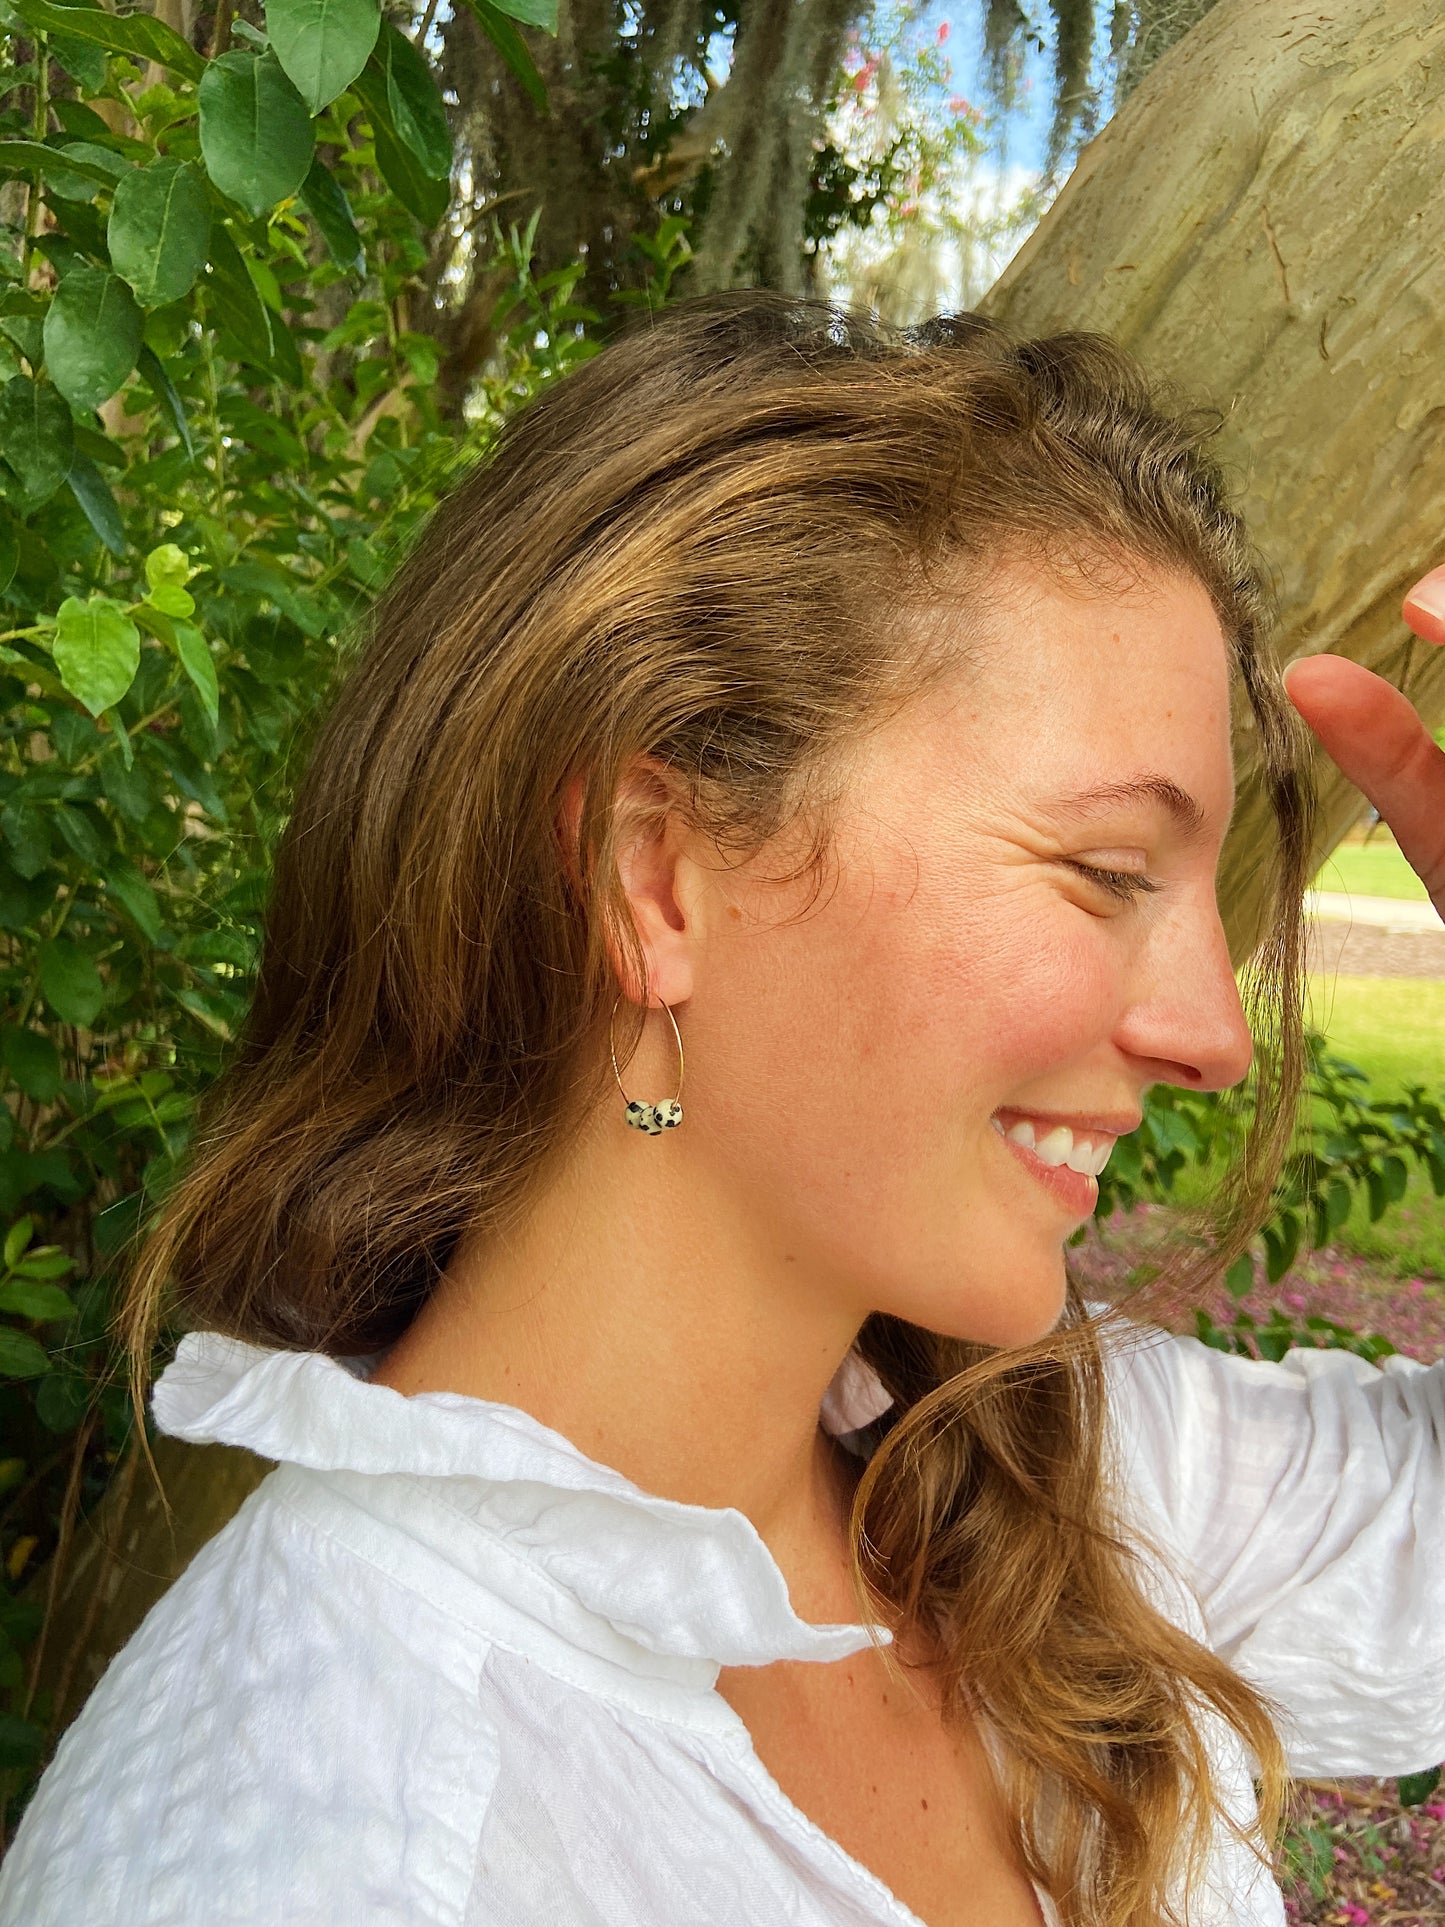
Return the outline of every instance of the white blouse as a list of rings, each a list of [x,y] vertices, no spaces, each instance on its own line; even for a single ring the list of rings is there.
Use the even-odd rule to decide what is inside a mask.
[[[783,1795],[715,1684],[720,1665],[842,1658],[867,1645],[863,1627],[802,1622],[764,1542],[744,1515],[651,1496],[521,1410],[452,1393],[403,1394],[366,1381],[375,1360],[273,1352],[203,1332],[186,1336],[152,1394],[159,1428],[184,1439],[229,1441],[280,1462],[151,1611],[65,1733],[0,1868],[0,1927],[566,1927],[921,1927],[915,1915]],[[1299,1352],[1279,1366],[1218,1354],[1195,1341],[1150,1334],[1110,1352],[1115,1469],[1133,1525],[1158,1548],[1149,1580],[1165,1610],[1277,1698],[1296,1772],[1390,1775],[1445,1759],[1445,1369],[1392,1358],[1381,1371],[1343,1353]],[[1222,1825],[1195,1918],[1219,1927],[1283,1922],[1278,1888]],[[821,1420],[844,1434],[887,1405],[875,1379],[855,1358],[830,1388]],[[1222,1726],[1213,1735],[1233,1811],[1252,1810],[1249,1762]]]

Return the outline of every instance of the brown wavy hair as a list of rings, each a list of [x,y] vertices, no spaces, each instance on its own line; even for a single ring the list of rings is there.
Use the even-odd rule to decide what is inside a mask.
[[[1244,975],[1256,1039],[1253,1123],[1206,1242],[1184,1241],[1184,1282],[1231,1259],[1255,1229],[1290,1130],[1302,1071],[1300,917],[1309,839],[1293,717],[1264,644],[1264,580],[1206,447],[1213,419],[1165,406],[1119,348],[1083,333],[1020,341],[967,313],[899,330],[824,302],[746,290],[685,301],[631,328],[520,411],[446,503],[389,589],[321,713],[275,868],[255,995],[231,1062],[202,1100],[190,1156],[133,1261],[118,1326],[139,1401],[163,1323],[219,1330],[264,1346],[369,1354],[398,1339],[437,1282],[463,1230],[503,1231],[552,1177],[607,1084],[615,954],[648,975],[616,867],[612,800],[638,754],[671,766],[694,825],[741,854],[802,823],[808,864],[821,871],[846,747],[958,660],[900,614],[982,581],[1004,553],[1072,574],[1160,568],[1200,580],[1218,611],[1277,827],[1270,928]],[[952,1709],[985,1717],[1004,1743],[1004,1778],[1023,1861],[1073,1927],[1141,1927],[1179,1918],[1176,1903],[1223,1813],[1203,1736],[1221,1718],[1248,1746],[1262,1787],[1258,1850],[1268,1852],[1284,1780],[1270,1707],[1245,1681],[1148,1604],[1106,1477],[1106,1385],[1100,1331],[1073,1287],[1058,1331],[1024,1350],[989,1351],[875,1314],[858,1343],[897,1402],[858,1487],[851,1523],[855,1583],[876,1614],[931,1641]],[[559,830],[564,790],[583,785],[574,843]]]

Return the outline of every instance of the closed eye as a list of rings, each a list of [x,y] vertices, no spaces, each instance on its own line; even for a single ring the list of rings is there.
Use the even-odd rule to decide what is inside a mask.
[[[1069,859],[1069,867],[1093,882],[1102,890],[1122,902],[1133,902],[1139,895],[1156,892],[1162,887],[1159,882],[1140,872],[1113,870]]]

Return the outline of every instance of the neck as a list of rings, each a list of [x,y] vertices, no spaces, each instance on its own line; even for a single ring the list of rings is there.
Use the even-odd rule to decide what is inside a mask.
[[[862,1323],[862,1314],[838,1302],[768,1228],[748,1223],[679,1134],[659,1143],[598,1131],[587,1134],[563,1180],[551,1186],[523,1224],[503,1237],[463,1239],[432,1297],[372,1377],[405,1393],[443,1389],[519,1407],[648,1492],[704,1507],[735,1507],[751,1520],[787,1577],[796,1610],[805,1617],[854,1619],[851,1595],[839,1587],[839,1556],[853,1481],[849,1456],[819,1429],[819,1402]]]

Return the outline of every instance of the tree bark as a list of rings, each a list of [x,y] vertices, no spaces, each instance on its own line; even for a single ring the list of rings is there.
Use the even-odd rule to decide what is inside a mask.
[[[1049,214],[983,305],[1025,334],[1080,327],[1110,331],[1156,375],[1228,411],[1221,451],[1238,473],[1245,510],[1280,583],[1280,659],[1324,649],[1344,652],[1408,684],[1431,722],[1445,714],[1445,651],[1410,650],[1398,603],[1412,578],[1439,556],[1445,513],[1445,357],[1438,352],[1445,297],[1445,204],[1437,190],[1445,138],[1445,24],[1432,0],[1345,0],[1326,9],[1260,7],[1257,0],[1223,0],[1145,79],[1116,118],[1089,146]],[[153,1601],[270,1468],[250,1453],[160,1439],[155,1451],[178,1522],[173,1540],[147,1469],[113,1483],[93,1526],[79,1529],[40,1676],[41,1689],[65,1687],[59,1716],[69,1718]],[[1259,919],[1261,856],[1270,844],[1267,808],[1252,778],[1245,730],[1236,826],[1227,845],[1222,892],[1236,950],[1248,951]],[[1359,809],[1358,792],[1323,771],[1322,855]]]
[[[1242,508],[1279,585],[1278,659],[1324,651],[1346,654],[1405,686],[1433,727],[1445,714],[1445,653],[1411,641],[1398,611],[1406,587],[1441,556],[1445,529],[1445,205],[1438,188],[1445,155],[1445,19],[1434,0],[1340,0],[1329,6],[1261,7],[1256,0],[1223,0],[1151,70],[1120,112],[1087,148],[1049,213],[981,305],[1012,329],[1030,336],[1074,327],[1108,332],[1186,397],[1219,406],[1228,417],[1216,447],[1236,480]],[[1221,872],[1221,898],[1236,957],[1248,954],[1259,934],[1270,821],[1241,718],[1238,805]],[[1319,758],[1321,859],[1360,812],[1360,794]]]

